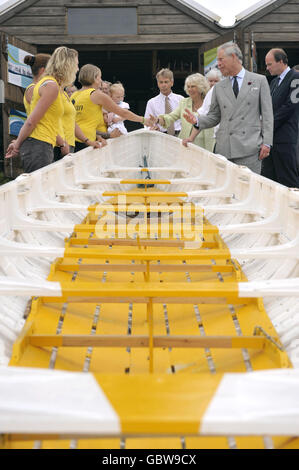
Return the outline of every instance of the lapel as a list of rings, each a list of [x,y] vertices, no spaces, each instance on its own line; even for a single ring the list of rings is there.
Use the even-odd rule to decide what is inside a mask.
[[[250,87],[254,85],[254,79],[250,80],[249,74],[247,70],[245,70],[245,74],[243,80],[241,88],[237,97],[237,99],[233,93],[231,81],[229,77],[221,82],[220,82],[222,85],[227,96],[232,104],[233,108],[233,113],[237,107],[239,108],[241,103],[245,99],[248,94]],[[250,83],[250,85],[247,84]]]
[[[276,92],[278,88],[277,85],[279,77],[276,77],[276,78],[272,80],[270,86],[271,96],[273,96]]]
[[[292,68],[286,75],[274,92],[273,95],[278,96],[285,88],[289,86],[289,81],[291,78],[293,74]],[[277,79],[278,81],[278,76]]]
[[[236,104],[239,108],[241,102],[246,98],[251,87],[252,86],[254,85],[254,79],[250,80],[249,78],[249,74],[246,69],[245,72],[245,74],[243,80],[242,85],[237,98],[236,100]]]
[[[292,78],[293,72],[292,68],[286,75],[282,81],[281,82],[279,86],[277,86],[276,85],[279,77],[276,77],[271,83],[271,94],[273,106],[276,110],[281,104],[281,99],[284,100],[283,96],[285,91],[290,85],[290,81]],[[276,87],[273,91],[273,89],[276,86]]]
[[[184,106],[188,108],[186,109],[188,109],[192,112],[193,112],[192,107],[192,99],[189,97],[188,99],[187,106]]]
[[[234,115],[236,110],[239,109],[242,103],[247,96],[250,91],[251,87],[256,86],[256,81],[255,79],[250,77],[250,73],[246,70],[245,69],[245,74],[243,80],[242,85],[237,98],[235,98],[235,96],[232,90],[230,79],[228,79],[228,83],[230,87],[231,95],[231,101],[233,105],[232,112],[230,118]]]
[[[229,99],[230,102],[232,103],[236,102],[236,99],[232,89],[232,86],[230,78],[229,77],[224,80],[218,83],[223,87],[225,93]]]
[[[221,82],[220,82],[222,85],[224,89],[226,95],[229,99],[232,105],[231,114],[231,118],[234,114],[236,109],[240,107],[240,105],[242,102],[246,97],[247,96],[251,86],[254,85],[254,79],[250,80],[250,78],[248,73],[245,69],[245,74],[243,80],[241,88],[237,97],[238,98],[236,98],[232,89],[232,86],[231,81],[229,77]],[[250,85],[247,84],[250,83]]]

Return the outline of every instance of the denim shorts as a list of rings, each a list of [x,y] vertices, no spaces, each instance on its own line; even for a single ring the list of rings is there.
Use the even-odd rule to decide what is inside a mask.
[[[53,150],[53,146],[46,142],[42,141],[29,137],[22,144],[20,148],[20,157],[21,155],[23,169],[25,173],[30,173],[47,165],[53,162],[54,157]]]

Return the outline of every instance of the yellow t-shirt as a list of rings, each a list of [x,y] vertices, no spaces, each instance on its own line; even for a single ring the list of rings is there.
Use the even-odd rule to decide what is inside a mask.
[[[106,133],[107,131],[107,126],[104,120],[103,113],[102,114],[102,118],[98,125],[96,130],[102,132]]]
[[[60,91],[57,97],[48,109],[35,128],[31,134],[30,137],[49,143],[53,145],[53,148],[56,144],[56,137],[59,133],[59,122],[63,115],[64,109]],[[31,114],[36,106],[40,98],[39,89],[45,81],[53,81],[58,84],[54,77],[50,76],[45,76],[35,86],[31,103]]]
[[[31,107],[32,99],[30,104],[26,98],[26,93],[28,89],[35,86],[34,82],[33,84],[32,82],[26,89],[24,94],[23,101],[23,102],[27,116],[28,117],[31,111]]]
[[[73,93],[71,97],[71,100],[75,107],[76,113],[76,122],[81,129],[89,140],[96,140],[96,131],[99,125],[104,122],[103,118],[102,107],[101,105],[94,104],[89,96],[96,90],[93,88],[89,88],[84,90],[80,90]],[[76,138],[76,141],[81,142],[80,140]]]
[[[66,92],[62,92],[62,98],[64,109],[64,113],[62,119],[62,123],[64,135],[64,138],[69,145],[74,146],[75,146],[75,126],[76,112],[75,108]]]

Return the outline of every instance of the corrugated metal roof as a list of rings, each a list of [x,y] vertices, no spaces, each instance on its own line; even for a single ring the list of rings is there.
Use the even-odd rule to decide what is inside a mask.
[[[197,1],[193,0],[177,0],[178,2],[203,16],[211,21],[215,22],[219,22],[221,18],[220,16],[212,12],[198,3]],[[12,9],[20,4],[24,3],[25,0],[8,0],[1,4],[0,5],[0,15],[6,13]]]
[[[276,2],[278,0],[260,0],[260,1],[256,3],[240,13],[236,15],[236,21],[240,21],[245,19],[249,17],[258,12],[267,6],[268,6]]]
[[[186,6],[200,14],[205,17],[211,21],[219,22],[221,20],[221,16],[218,15],[201,5],[197,1],[193,0],[176,0],[181,4]]]
[[[13,8],[24,2],[24,0],[8,0],[4,2],[3,1],[0,5],[0,15],[1,15],[7,12]]]

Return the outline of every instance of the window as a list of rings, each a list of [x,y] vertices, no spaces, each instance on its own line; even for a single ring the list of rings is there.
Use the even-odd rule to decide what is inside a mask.
[[[68,34],[73,35],[137,35],[137,7],[102,8],[68,8]]]

